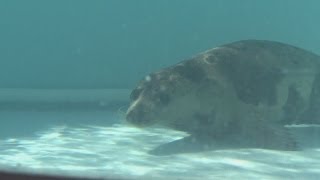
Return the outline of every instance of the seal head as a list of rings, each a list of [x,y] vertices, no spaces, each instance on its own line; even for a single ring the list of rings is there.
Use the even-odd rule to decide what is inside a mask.
[[[189,62],[187,62],[177,64],[177,65],[164,69],[163,70],[146,76],[130,94],[131,104],[127,111],[126,118],[128,122],[140,127],[156,124],[173,124],[173,121],[177,116],[173,114],[179,113],[180,108],[187,105],[184,102],[188,101],[188,97],[199,83],[204,81],[205,77],[205,72],[201,69],[194,66]],[[186,107],[181,109],[186,110]]]

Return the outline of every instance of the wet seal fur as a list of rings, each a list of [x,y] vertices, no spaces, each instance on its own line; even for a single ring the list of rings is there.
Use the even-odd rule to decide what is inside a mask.
[[[155,124],[189,133],[188,137],[159,146],[149,153],[157,155],[164,155],[177,153],[230,148],[259,148],[279,150],[297,150],[299,145],[283,125],[290,124],[318,123],[320,119],[320,73],[320,56],[299,48],[278,42],[262,40],[245,40],[224,45],[208,50],[182,62],[146,76],[131,93],[131,104],[127,111],[126,118],[128,122],[140,127],[150,126]]]

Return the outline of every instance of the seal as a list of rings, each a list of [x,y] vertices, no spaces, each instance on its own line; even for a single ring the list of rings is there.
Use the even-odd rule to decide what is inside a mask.
[[[157,125],[189,133],[190,136],[160,146],[150,151],[151,154],[162,155],[187,152],[192,152],[230,148],[260,148],[278,150],[299,150],[299,145],[284,126],[290,124],[318,123],[320,119],[320,67],[320,56],[297,47],[278,42],[263,40],[244,40],[223,45],[206,51],[172,66],[150,74],[140,81],[130,96],[131,102],[126,114],[126,120],[135,126],[142,127]]]

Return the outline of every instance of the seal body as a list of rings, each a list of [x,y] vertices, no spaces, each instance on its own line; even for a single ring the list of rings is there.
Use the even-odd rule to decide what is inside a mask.
[[[159,147],[152,151],[155,154],[166,154],[179,152],[178,146],[185,150],[184,145],[189,143],[194,151],[209,149],[229,148],[234,147],[250,147],[283,150],[297,150],[297,144],[284,127],[285,124],[318,123],[320,115],[319,111],[320,105],[320,56],[293,46],[277,42],[261,40],[244,40],[220,46],[206,51],[177,64],[146,76],[131,93],[131,104],[127,111],[126,118],[128,122],[140,127],[150,126],[155,124],[190,133],[189,137]]]

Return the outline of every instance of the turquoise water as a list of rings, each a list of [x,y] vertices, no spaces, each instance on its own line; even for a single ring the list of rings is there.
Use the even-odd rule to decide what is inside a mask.
[[[281,41],[320,53],[319,40],[320,26],[318,22],[320,15],[318,8],[319,4],[317,0],[302,1],[298,0],[288,0],[280,1],[276,0],[262,1],[249,0],[239,1],[211,0],[201,0],[201,2],[172,0],[153,1],[145,0],[134,1],[128,0],[110,0],[106,1],[68,0],[47,1],[37,0],[1,0],[0,5],[0,60],[0,88],[132,88],[139,79],[148,73],[155,70],[175,63],[202,51],[222,44],[245,39],[264,39]]]
[[[114,176],[118,177],[171,179],[175,178],[206,179],[285,179],[316,179],[320,176],[319,146],[312,146],[302,151],[288,152],[253,149],[223,150],[190,154],[182,154],[160,157],[148,155],[146,152],[160,144],[184,137],[186,133],[165,129],[140,129],[129,126],[124,121],[124,112],[128,105],[130,91],[140,78],[153,71],[176,63],[209,48],[234,41],[246,39],[263,39],[280,41],[301,47],[320,54],[319,35],[320,2],[316,0],[301,1],[297,0],[272,0],[266,1],[244,0],[240,1],[210,0],[193,1],[189,0],[163,0],[159,1],[143,0],[110,0],[106,1],[70,0],[45,1],[41,0],[1,0],[0,5],[0,164],[0,169],[12,171],[103,177]],[[305,142],[316,141],[318,133],[313,133],[312,139],[300,138]]]

